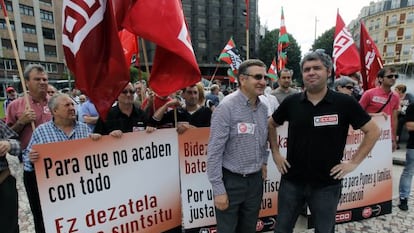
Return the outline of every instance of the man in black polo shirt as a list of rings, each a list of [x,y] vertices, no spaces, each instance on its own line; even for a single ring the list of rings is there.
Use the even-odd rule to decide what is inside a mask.
[[[146,130],[147,132],[151,132],[156,128],[147,127],[148,119],[146,113],[142,110],[134,106],[134,96],[135,90],[132,84],[128,83],[124,89],[118,97],[118,101],[116,105],[112,107],[108,113],[105,121],[101,118],[99,118],[94,130],[94,132],[104,135],[109,135],[117,137],[121,137],[123,133],[141,131]]]
[[[367,155],[374,145],[380,134],[380,130],[370,117],[352,97],[329,90],[327,86],[327,81],[332,71],[332,65],[331,58],[323,52],[315,51],[306,55],[301,62],[301,69],[306,92],[289,95],[269,119],[269,137],[273,158],[279,171],[282,175],[278,198],[278,214],[275,232],[292,232],[299,214],[306,201],[314,218],[315,232],[334,232],[335,216],[341,192],[341,181],[344,176],[355,169]],[[350,161],[341,162],[346,141],[349,124],[355,129],[361,129],[366,135]],[[287,154],[286,158],[280,155],[277,139],[277,126],[282,125],[285,121],[289,121]]]

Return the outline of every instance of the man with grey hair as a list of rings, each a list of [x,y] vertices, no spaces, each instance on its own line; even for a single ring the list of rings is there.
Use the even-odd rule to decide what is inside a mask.
[[[335,79],[333,87],[335,91],[348,95],[353,96],[353,92],[355,87],[357,84],[358,83],[351,78],[347,76],[341,76],[340,78],[336,79]]]
[[[100,139],[100,134],[92,134],[90,129],[86,124],[76,121],[76,116],[75,107],[72,98],[66,94],[60,93],[51,97],[48,106],[54,118],[36,128],[26,149],[23,153],[25,186],[28,198],[33,215],[36,233],[44,233],[45,231],[41,208],[39,195],[33,163],[37,161],[39,157],[38,152],[33,149],[33,145],[72,140],[90,137],[94,140]]]
[[[335,219],[337,207],[341,193],[342,180],[345,175],[351,172],[362,162],[374,145],[380,134],[380,130],[370,117],[353,98],[328,89],[327,83],[332,71],[332,61],[328,55],[320,51],[315,51],[306,55],[300,63],[305,88],[305,92],[292,95],[287,97],[269,119],[268,126],[270,144],[274,161],[279,171],[282,175],[278,195],[278,213],[275,233],[292,232],[298,217],[305,203],[309,206],[314,221],[315,232],[334,233]],[[351,160],[342,162],[343,153],[350,124],[355,129],[361,129],[366,135]],[[286,157],[280,154],[276,127],[283,125],[285,121],[289,122],[288,131],[289,138]]]
[[[49,96],[47,95],[48,83],[48,76],[43,66],[39,64],[30,64],[25,69],[24,74],[25,84],[28,90],[27,97],[29,101],[29,105],[28,107],[24,96],[20,97],[9,104],[7,111],[6,124],[18,134],[22,150],[26,148],[33,131],[31,124],[33,122],[35,127],[51,119],[52,117],[47,105]]]
[[[263,180],[266,176],[267,170],[266,166],[268,157],[267,149],[267,107],[257,98],[263,94],[267,83],[266,66],[261,60],[252,59],[244,61],[240,66],[237,77],[240,89],[226,96],[216,108],[212,115],[210,137],[208,146],[207,173],[214,195],[214,202],[216,209],[217,232],[226,232],[249,233],[256,231],[256,225],[263,193]]]

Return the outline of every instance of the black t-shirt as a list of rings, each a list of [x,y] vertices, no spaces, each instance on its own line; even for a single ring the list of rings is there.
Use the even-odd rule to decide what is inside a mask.
[[[414,122],[414,103],[413,103],[409,105],[406,110],[406,114],[405,116],[406,122]],[[409,135],[409,137],[407,143],[407,148],[410,149],[414,149],[414,131],[408,131]]]
[[[306,92],[302,93],[298,93],[287,97],[280,105],[274,113],[272,117],[277,124],[282,125],[285,121],[289,122],[288,130],[287,159],[291,166],[283,177],[294,182],[303,182],[318,186],[325,186],[339,183],[341,180],[334,180],[330,175],[330,170],[341,161],[350,124],[354,129],[358,129],[367,123],[371,118],[362,108],[354,98],[343,94],[328,90],[326,96],[315,106],[306,98]]]
[[[133,110],[130,116],[125,115],[127,114],[122,113],[117,104],[116,106],[112,107],[109,112],[105,121],[99,118],[94,130],[95,133],[99,133],[103,135],[107,135],[114,130],[120,130],[124,133],[128,132],[139,131],[145,130],[146,125],[147,127],[148,118],[144,111],[138,108],[133,107]]]
[[[188,111],[182,108],[177,109],[177,122],[189,122],[189,124],[194,126],[197,127],[209,127],[210,125],[211,118],[212,112],[210,108],[203,106],[201,106],[198,110],[193,113],[189,113]],[[175,127],[174,122],[175,122],[174,117],[174,110],[169,110],[171,111],[166,112],[163,117],[161,121],[155,121],[154,119],[150,119],[150,125],[155,126],[160,126],[168,124],[173,126],[174,127]]]

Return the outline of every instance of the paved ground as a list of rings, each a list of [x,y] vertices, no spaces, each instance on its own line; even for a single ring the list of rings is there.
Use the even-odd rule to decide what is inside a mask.
[[[343,233],[361,233],[359,232],[368,233],[414,233],[414,198],[411,196],[409,200],[409,206],[410,210],[407,212],[400,211],[397,206],[398,202],[398,183],[400,174],[401,174],[405,158],[405,149],[401,149],[393,153],[394,164],[393,169],[393,208],[391,214],[356,222],[341,224],[336,226],[336,232]],[[11,167],[12,172],[15,176],[17,180],[17,185],[19,192],[19,215],[20,233],[34,233],[33,222],[27,198],[22,180],[22,166],[15,157],[8,157]],[[304,218],[298,221],[295,233],[305,232],[309,233],[314,231],[305,229]]]

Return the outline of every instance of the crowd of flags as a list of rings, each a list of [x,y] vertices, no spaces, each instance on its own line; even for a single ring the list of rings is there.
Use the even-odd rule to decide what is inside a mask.
[[[334,38],[333,52],[332,56],[334,63],[335,74],[337,78],[341,75],[349,75],[361,72],[363,88],[365,90],[375,87],[375,82],[378,72],[383,66],[381,56],[374,42],[370,36],[362,20],[360,23],[360,41],[359,52],[351,34],[346,27],[338,11],[337,16]]]
[[[130,80],[129,66],[132,64],[139,65],[139,37],[157,44],[149,81],[150,88],[159,96],[165,96],[201,80],[201,73],[195,57],[190,36],[180,0],[101,0],[92,2],[63,0],[63,31],[62,36],[65,59],[68,67],[76,78],[76,87],[88,96],[95,105],[100,115],[105,117],[116,98]],[[361,72],[363,88],[368,89],[374,87],[377,73],[382,67],[382,60],[379,52],[374,42],[361,21],[360,49],[358,50],[352,37],[338,11],[337,15],[332,58],[334,63],[336,77]],[[285,24],[284,12],[281,8],[281,21],[275,55],[269,67],[268,75],[276,81],[278,70],[284,69],[288,61],[286,49],[289,45],[289,37]],[[219,55],[217,61],[229,64],[228,75],[234,83],[242,59],[232,36]],[[246,0],[246,14],[249,14],[249,1]],[[246,22],[246,33],[249,25],[247,17]]]

